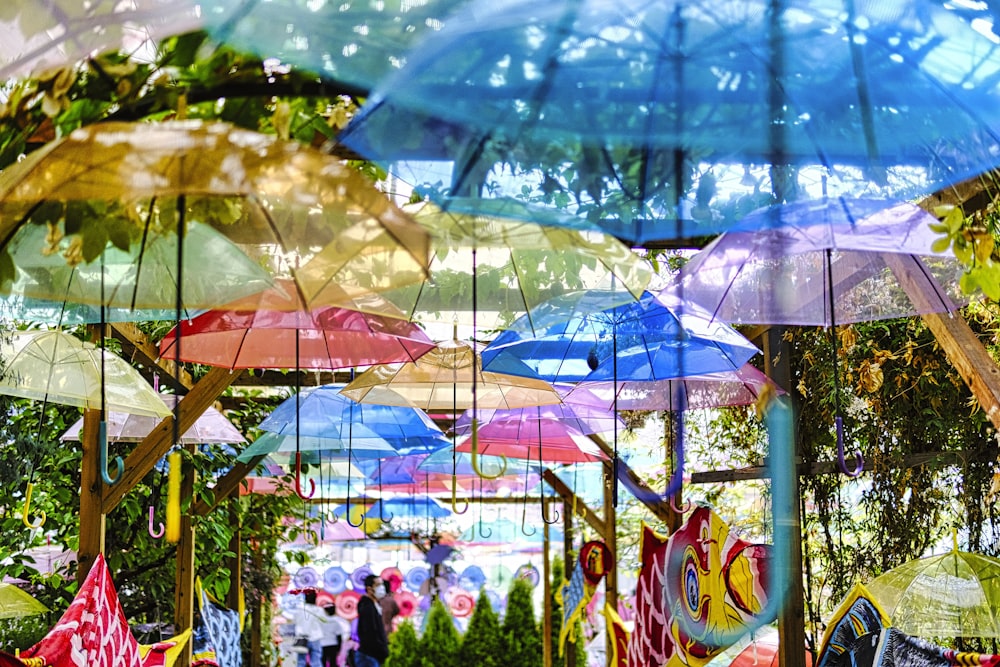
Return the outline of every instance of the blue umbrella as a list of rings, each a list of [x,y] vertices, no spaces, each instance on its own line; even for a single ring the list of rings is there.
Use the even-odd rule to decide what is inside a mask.
[[[448,516],[452,513],[435,500],[427,496],[413,496],[409,497],[398,497],[378,500],[367,513],[371,516],[389,516],[397,518],[440,518]]]
[[[303,390],[299,396],[293,396],[282,403],[259,425],[260,429],[286,436],[313,437],[338,439],[351,448],[357,435],[363,441],[372,435],[396,444],[397,451],[406,454],[432,451],[450,444],[443,433],[423,411],[412,407],[357,403],[339,393],[344,384],[332,384]]]
[[[406,64],[381,82],[342,139],[356,151],[388,164],[403,159],[451,161],[454,169],[442,176],[423,178],[424,192],[446,206],[449,197],[489,183],[512,197],[523,194],[573,209],[612,233],[634,241],[714,233],[722,217],[739,218],[714,199],[716,181],[743,187],[733,194],[794,199],[796,190],[826,178],[830,194],[875,193],[904,197],[933,191],[996,167],[1000,114],[995,76],[1000,69],[1000,49],[977,27],[994,23],[989,8],[930,0],[895,0],[867,4],[838,0],[701,0],[557,0],[540,4],[531,0],[476,2],[409,53]],[[512,180],[505,174],[535,168],[525,157],[559,150],[559,166],[540,178]],[[568,163],[570,177],[559,178]]]
[[[647,293],[638,302],[608,310],[594,311],[588,310],[589,295],[575,295],[569,307],[576,308],[573,317],[567,320],[564,313],[555,324],[545,325],[554,318],[550,313],[565,312],[564,300],[558,297],[533,310],[531,318],[521,318],[498,336],[482,353],[484,368],[494,372],[515,373],[515,367],[526,367],[548,382],[571,382],[604,380],[643,381],[679,378],[685,375],[736,370],[760,351],[728,324],[713,321],[700,307],[668,297]]]

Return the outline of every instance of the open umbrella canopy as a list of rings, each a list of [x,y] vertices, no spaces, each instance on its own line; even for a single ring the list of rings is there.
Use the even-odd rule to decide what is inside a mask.
[[[362,176],[332,157],[304,145],[217,122],[173,121],[161,123],[102,123],[74,130],[5,170],[0,177],[0,235],[10,262],[2,265],[16,270],[14,289],[28,296],[132,308],[170,308],[178,302],[176,280],[165,281],[148,295],[137,290],[135,279],[154,266],[176,267],[186,251],[202,258],[180,285],[181,299],[188,307],[208,308],[267,287],[263,280],[252,281],[235,269],[227,279],[219,253],[187,235],[207,225],[279,276],[290,276],[307,306],[331,305],[345,294],[358,296],[424,279],[429,261],[429,236]],[[61,268],[52,278],[38,267],[37,254],[43,251],[60,254],[60,263],[90,268],[74,272],[71,296]],[[134,253],[136,262],[120,285],[106,255],[110,252]],[[160,237],[181,250],[143,262],[145,246]],[[220,300],[199,291],[207,279],[243,289]],[[36,247],[39,228],[48,246]],[[29,269],[19,269],[19,261],[31,261]]]
[[[437,347],[416,361],[401,364],[373,366],[357,377],[342,390],[343,395],[363,403],[378,403],[397,406],[415,406],[430,411],[459,411],[474,407],[485,408],[514,408],[532,405],[547,405],[561,402],[561,398],[552,386],[541,380],[530,378],[530,371],[521,376],[483,371],[479,357],[470,343],[454,340],[440,343]]]
[[[948,553],[912,560],[884,573],[867,584],[868,590],[892,621],[892,625],[909,634],[925,637],[1000,637],[1000,559],[970,552],[958,551],[957,546]]]
[[[188,430],[179,436],[182,444],[202,444],[219,443],[234,444],[247,442],[244,436],[223,414],[210,405]],[[154,417],[109,411],[106,415],[106,434],[109,442],[140,442],[154,430],[161,421],[159,417]],[[60,436],[61,441],[80,440],[83,423],[82,417]],[[175,395],[160,395],[169,409],[173,407],[178,399]]]
[[[413,495],[415,496],[386,498],[377,500],[368,511],[369,516],[381,516],[397,518],[442,518],[453,514],[436,500],[427,496]]]
[[[237,459],[241,461],[249,461],[258,456],[268,456],[278,464],[293,462],[297,454],[303,463],[313,464],[334,459],[344,459],[350,457],[355,463],[362,458],[380,458],[401,456],[402,454],[394,445],[398,443],[385,439],[365,426],[358,426],[355,432],[343,438],[337,436],[323,437],[304,435],[281,435],[277,433],[266,431],[241,452]]]
[[[445,211],[429,201],[402,207],[433,238],[430,275],[425,281],[385,292],[385,296],[406,311],[411,319],[423,322],[475,324],[484,328],[496,328],[529,311],[548,298],[572,290],[619,286],[619,293],[606,292],[605,308],[632,301],[640,295],[653,277],[651,266],[620,241],[600,231],[579,231],[544,225],[495,213],[471,215]]]
[[[612,381],[584,382],[565,386],[564,403],[569,407],[586,406],[600,409],[637,410],[674,410],[678,400],[678,389],[683,395],[683,405],[688,409],[693,409],[754,404],[764,392],[786,393],[763,373],[750,364],[744,364],[738,370],[688,376],[683,378],[649,381],[628,381],[616,383]]]
[[[50,612],[48,608],[29,594],[11,583],[0,583],[0,619],[7,619],[18,618]]]
[[[486,370],[520,375],[526,368],[531,375],[553,382],[608,381],[646,381],[675,378],[686,375],[738,369],[759,350],[743,336],[722,322],[714,322],[702,308],[667,295],[659,296],[647,293],[637,302],[607,310],[591,309],[594,299],[589,292],[550,299],[533,312],[532,318],[521,318],[495,338],[483,351],[483,363]]]
[[[9,341],[0,342],[0,356],[5,364],[0,383],[0,393],[8,395],[89,409],[103,409],[137,415],[162,418],[172,414],[163,399],[129,363],[114,354],[59,331],[26,331],[14,333]],[[105,389],[103,400],[101,395],[102,375]]]
[[[324,438],[337,437],[346,441],[353,436],[352,429],[366,428],[370,432],[389,440],[404,440],[408,438],[438,438],[447,444],[442,431],[424,412],[410,405],[390,405],[357,403],[341,391],[346,385],[338,383],[303,389],[300,393],[285,400],[260,423],[260,429],[282,435],[314,436]]]
[[[816,201],[804,201],[761,209],[744,218],[740,225],[715,239],[683,267],[680,284],[684,297],[702,305],[717,320],[738,323],[776,323],[825,326],[952,310],[967,301],[958,288],[958,280],[965,267],[947,252],[934,252],[933,245],[938,235],[929,227],[938,220],[914,204],[862,199],[830,198]],[[926,303],[914,304],[902,287],[903,281],[912,281],[926,297]]]
[[[410,53],[404,66],[382,81],[365,105],[371,116],[386,108],[388,117],[373,123],[367,146],[347,140],[356,151],[389,164],[412,152],[414,144],[436,147],[437,156],[421,155],[423,161],[450,157],[455,166],[442,198],[500,179],[502,170],[555,144],[565,151],[580,146],[571,179],[586,184],[600,179],[632,185],[610,188],[610,196],[636,200],[645,215],[598,220],[629,240],[662,239],[714,231],[714,210],[701,217],[675,217],[677,185],[706,186],[698,204],[708,208],[716,180],[757,167],[742,193],[757,194],[813,187],[818,197],[822,178],[833,195],[869,192],[904,197],[932,192],[996,167],[1000,114],[993,78],[1000,69],[1000,50],[981,26],[994,23],[989,9],[924,0],[900,0],[863,6],[845,1],[785,0],[775,12],[766,0],[650,1],[559,0],[540,7],[530,0],[473,3]],[[579,196],[580,185],[545,182],[529,193],[557,201]],[[583,217],[593,212],[595,197],[578,206]],[[767,182],[777,157],[783,179]],[[460,68],[455,66],[455,53],[465,54]]]
[[[435,344],[417,325],[406,321],[403,313],[376,295],[364,299],[367,312],[331,306],[309,310],[291,308],[289,302],[297,299],[298,292],[290,281],[278,281],[274,288],[207,311],[189,320],[183,320],[159,342],[160,357],[177,360],[176,336],[181,336],[180,353],[185,361],[229,368],[283,368],[335,369],[414,360],[434,348]],[[388,315],[373,314],[379,303]]]

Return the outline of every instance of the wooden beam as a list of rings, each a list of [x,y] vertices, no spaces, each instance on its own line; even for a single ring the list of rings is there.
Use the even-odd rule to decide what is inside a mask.
[[[604,487],[604,515],[606,528],[603,536],[605,545],[609,549],[611,556],[611,564],[605,575],[605,603],[613,609],[618,610],[617,566],[618,562],[617,541],[616,508],[617,503],[616,492],[616,487],[611,481],[610,475],[614,472],[606,468],[606,475]],[[605,635],[606,645],[606,667],[615,667],[614,661],[614,633],[608,631]]]
[[[119,483],[105,489],[103,498],[105,512],[109,512],[116,507],[128,492],[148,474],[153,467],[169,450],[173,445],[173,416],[163,419],[130,454],[125,461],[125,471]],[[179,415],[179,433],[186,432],[232,381],[236,376],[225,369],[213,368],[176,404]]]
[[[105,547],[106,512],[103,502],[103,483],[99,468],[98,433],[101,411],[89,409],[84,411],[84,421],[81,435],[82,449],[78,560],[77,578],[79,583],[83,582],[90,570],[98,554],[104,553]]]
[[[227,473],[217,480],[212,490],[213,502],[209,503],[202,499],[198,500],[192,509],[192,513],[197,516],[205,516],[213,510],[225,499],[238,492],[238,487],[248,474],[252,472],[266,456],[262,454],[246,462],[237,462]]]
[[[691,484],[720,483],[769,478],[770,474],[767,465],[762,465],[737,469],[693,472],[691,476]],[[965,453],[957,451],[912,454],[904,457],[902,468],[910,468],[924,466],[943,466],[961,464],[965,459]],[[799,461],[797,466],[798,476],[810,476],[824,474],[840,474],[838,462],[831,461],[806,464]]]
[[[581,499],[550,469],[546,468],[542,473],[542,479],[564,500],[564,506],[571,508],[575,507],[578,515],[583,517],[592,528],[600,535],[602,539],[606,539],[606,529],[605,522]]]
[[[233,555],[228,558],[230,570],[230,587],[227,593],[227,608],[234,610],[240,610],[240,606],[242,583],[242,534],[239,522],[239,504],[234,502],[229,505],[230,522],[234,529],[229,546],[229,550]]]
[[[1000,429],[1000,368],[961,315],[957,313],[933,313],[922,316],[924,322],[932,332],[948,358],[972,392],[994,427]],[[917,309],[926,310],[940,307],[917,284],[913,265],[907,263],[905,258],[886,252],[886,262]],[[933,281],[933,277],[927,274],[927,278]]]
[[[231,384],[235,386],[264,387],[296,387],[296,370],[241,370],[236,372],[236,377]],[[346,371],[335,372],[329,371],[302,370],[298,372],[298,386],[309,387],[335,383],[348,383],[351,378],[350,373]]]
[[[184,393],[192,387],[193,380],[189,372],[181,368],[178,376],[177,364],[173,361],[160,358],[158,348],[134,323],[117,322],[108,325],[108,335],[120,341],[123,347],[124,357],[139,361],[144,366],[155,369],[164,383],[179,393]]]
[[[566,580],[570,580],[576,560],[573,548],[574,542],[573,534],[574,530],[574,523],[572,503],[564,500],[563,505],[564,540],[563,545],[564,569],[564,576]],[[567,640],[562,647],[565,667],[577,667],[576,642]],[[571,628],[570,633],[575,631]]]

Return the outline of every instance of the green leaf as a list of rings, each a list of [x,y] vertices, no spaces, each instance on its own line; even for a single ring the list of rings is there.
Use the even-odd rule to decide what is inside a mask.
[[[932,252],[937,253],[943,253],[950,247],[951,243],[951,238],[947,236],[936,239],[933,243],[931,247]]]

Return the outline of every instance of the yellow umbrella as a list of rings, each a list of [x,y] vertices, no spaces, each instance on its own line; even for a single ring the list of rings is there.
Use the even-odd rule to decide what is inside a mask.
[[[581,290],[605,290],[608,297],[602,308],[611,308],[638,299],[654,275],[650,264],[613,236],[599,231],[582,231],[530,222],[532,214],[542,215],[527,205],[511,209],[500,209],[489,214],[465,214],[450,210],[445,211],[429,201],[402,207],[432,238],[430,277],[426,280],[384,292],[384,296],[408,313],[410,319],[422,323],[473,324],[490,329],[501,328],[553,297]]]
[[[343,300],[417,282],[427,277],[429,235],[397,208],[362,175],[312,147],[216,122],[172,121],[160,123],[104,123],[81,128],[33,153],[0,174],[0,276],[13,292],[38,298],[133,308],[170,308],[177,303],[176,274],[156,281],[144,277],[159,267],[184,268],[180,290],[184,306],[208,308],[261,290],[269,283],[253,273],[253,262],[267,268],[273,276],[289,276],[306,306],[344,305]],[[228,247],[234,245],[254,262],[239,261]],[[227,287],[223,301],[214,289],[217,282]],[[185,263],[181,258],[187,252],[199,259]]]
[[[10,583],[0,583],[0,619],[18,618],[49,612],[48,608],[25,591]]]

